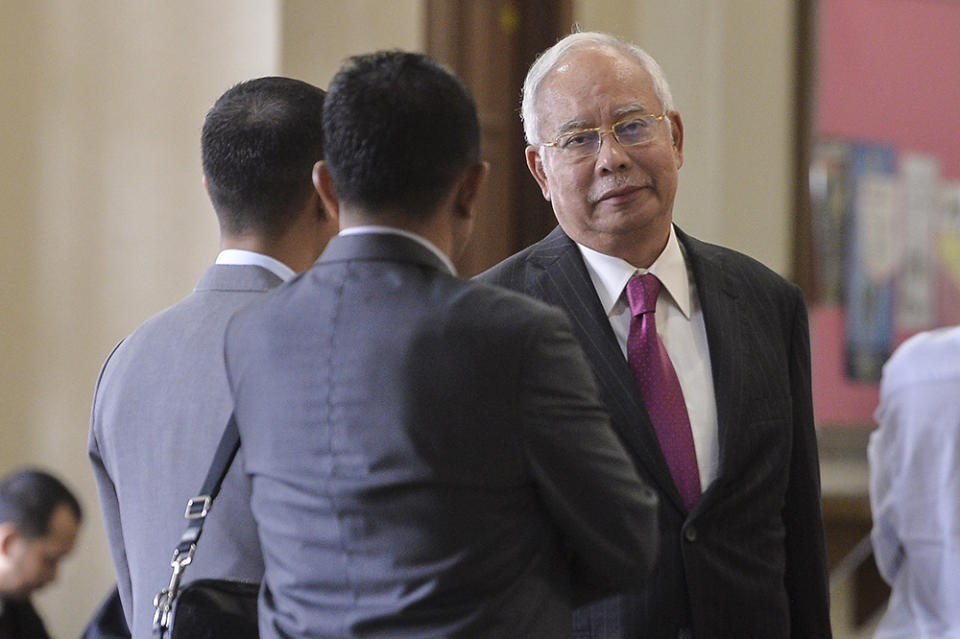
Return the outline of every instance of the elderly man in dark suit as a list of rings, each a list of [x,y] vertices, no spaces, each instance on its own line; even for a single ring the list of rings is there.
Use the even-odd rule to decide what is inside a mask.
[[[606,34],[576,33],[558,42],[532,65],[524,85],[522,109],[528,166],[559,221],[559,227],[543,240],[481,275],[479,279],[522,291],[565,310],[588,357],[615,427],[641,474],[660,495],[661,552],[651,578],[639,592],[626,592],[580,608],[575,614],[575,635],[596,638],[821,638],[830,636],[817,451],[812,412],[808,326],[800,290],[747,256],[693,239],[672,224],[673,206],[683,154],[683,124],[659,65],[643,51]]]
[[[253,475],[253,512],[259,529],[266,567],[260,602],[260,628],[263,638],[570,638],[570,584],[589,584],[599,591],[641,586],[656,553],[656,500],[639,478],[600,405],[588,366],[562,312],[518,294],[456,277],[451,260],[463,248],[474,222],[476,198],[487,167],[479,161],[479,126],[473,101],[458,78],[425,55],[383,51],[351,59],[331,82],[324,113],[325,159],[317,178],[327,210],[338,212],[342,229],[312,269],[279,291],[239,313],[228,326],[225,355],[246,471]]]
[[[324,90],[289,78],[269,77],[242,82],[222,95],[208,113],[201,133],[204,179],[220,224],[222,250],[188,297],[149,320],[117,346],[103,366],[94,399],[89,448],[125,614],[135,639],[152,636],[153,597],[170,582],[170,553],[182,534],[184,505],[201,485],[233,407],[223,367],[222,344],[227,319],[238,309],[311,266],[337,228],[337,221],[325,212],[312,182],[313,166],[323,158],[321,124]],[[219,577],[258,581],[263,574],[263,562],[249,506],[250,484],[239,462],[230,469],[204,533],[204,542],[190,569],[190,578]]]

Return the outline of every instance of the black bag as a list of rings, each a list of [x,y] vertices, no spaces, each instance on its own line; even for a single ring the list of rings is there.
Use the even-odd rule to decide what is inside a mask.
[[[259,584],[219,579],[200,579],[189,583],[180,590],[176,599],[175,612],[171,620],[170,639],[188,639],[228,637],[232,639],[257,639],[257,605]]]
[[[188,500],[185,516],[190,522],[175,549],[171,563],[173,572],[169,586],[155,596],[154,636],[158,639],[258,639],[257,607],[259,584],[225,579],[201,579],[188,583],[181,588],[180,584],[185,568],[192,562],[205,519],[220,488],[227,471],[240,446],[239,433],[235,421],[232,416],[221,438],[199,495]]]

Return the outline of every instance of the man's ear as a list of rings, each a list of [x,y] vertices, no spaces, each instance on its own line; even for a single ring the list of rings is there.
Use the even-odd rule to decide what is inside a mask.
[[[319,161],[313,166],[312,179],[315,189],[319,196],[327,216],[330,216],[334,222],[339,219],[339,200],[328,168],[324,161]]]
[[[19,532],[13,524],[9,522],[0,523],[0,561],[8,557],[11,550],[12,545],[20,536]]]
[[[481,187],[489,173],[489,164],[485,162],[479,162],[466,168],[461,177],[454,200],[456,214],[461,217],[474,218],[476,214],[476,207]]]
[[[551,201],[548,183],[539,147],[535,145],[528,145],[525,151],[525,155],[528,169],[540,187],[544,198],[548,201]]]
[[[675,158],[675,162],[678,169],[683,166],[683,144],[684,136],[683,123],[680,114],[675,111],[668,113],[671,123],[671,140]]]

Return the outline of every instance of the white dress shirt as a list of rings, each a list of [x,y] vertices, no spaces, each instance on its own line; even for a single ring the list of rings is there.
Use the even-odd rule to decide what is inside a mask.
[[[887,608],[874,639],[960,639],[960,326],[918,334],[904,343],[884,366],[879,406],[875,414],[878,427],[871,435],[868,450],[870,466],[870,494],[873,517],[872,541],[878,569],[893,589]]]
[[[625,359],[631,314],[625,291],[626,284],[635,274],[654,273],[662,284],[655,312],[657,330],[677,373],[689,416],[701,481],[701,490],[705,491],[716,475],[718,464],[718,428],[712,371],[703,315],[696,292],[696,287],[672,225],[666,248],[648,269],[638,268],[619,258],[603,254],[584,246],[578,245],[604,311],[608,317]]]
[[[224,249],[217,255],[216,264],[227,265],[254,265],[263,267],[275,274],[284,281],[288,281],[296,275],[295,271],[281,261],[264,254],[243,249]]]

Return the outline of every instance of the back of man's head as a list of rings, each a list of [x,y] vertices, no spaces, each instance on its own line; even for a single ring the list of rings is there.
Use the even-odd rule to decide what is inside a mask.
[[[82,521],[82,509],[77,499],[63,483],[55,477],[39,469],[24,469],[12,473],[0,481],[0,523],[12,523],[21,535],[27,538],[35,538],[45,536],[49,531],[50,518],[56,507],[65,504],[78,522]]]
[[[429,216],[468,166],[479,162],[480,141],[478,120],[473,99],[461,80],[435,60],[421,54],[397,51],[383,51],[351,58],[331,81],[323,118],[326,162],[340,201],[373,214],[385,209],[415,218]]]
[[[222,233],[233,236],[254,234],[270,238],[280,237],[295,219],[313,191],[312,172],[315,163],[323,159],[322,114],[325,94],[323,90],[302,81],[280,77],[266,77],[239,83],[222,95],[208,113],[202,129],[202,162],[208,190],[219,219]]]

